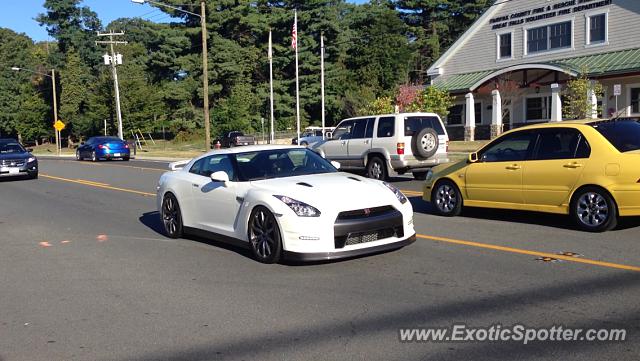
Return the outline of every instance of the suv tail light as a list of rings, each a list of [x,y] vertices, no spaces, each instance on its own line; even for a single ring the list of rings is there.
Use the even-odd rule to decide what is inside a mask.
[[[402,155],[404,154],[405,144],[403,143],[397,143],[397,153],[398,155]]]
[[[129,149],[129,145],[126,143],[125,142],[124,147],[127,149]]]

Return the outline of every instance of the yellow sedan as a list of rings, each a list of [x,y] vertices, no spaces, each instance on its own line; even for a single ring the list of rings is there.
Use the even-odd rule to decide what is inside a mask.
[[[463,206],[526,210],[570,215],[580,228],[589,231],[605,231],[615,228],[619,216],[640,216],[640,122],[629,119],[598,121],[568,121],[528,126],[507,132],[489,143],[463,161],[438,166],[428,172],[423,191],[423,199],[432,203],[436,212],[444,216],[454,216],[459,214]]]

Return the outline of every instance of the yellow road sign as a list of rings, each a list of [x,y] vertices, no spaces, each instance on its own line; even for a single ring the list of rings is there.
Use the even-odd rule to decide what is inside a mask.
[[[54,123],[54,128],[58,131],[60,131],[64,129],[65,128],[65,124],[62,121],[58,120]]]

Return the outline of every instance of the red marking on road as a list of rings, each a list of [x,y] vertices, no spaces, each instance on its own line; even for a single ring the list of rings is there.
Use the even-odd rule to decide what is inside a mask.
[[[50,247],[52,246],[49,242],[45,241],[41,241],[43,242],[39,242],[39,245],[42,247]]]
[[[96,238],[98,242],[103,242],[108,240],[108,236],[103,234],[99,235]]]

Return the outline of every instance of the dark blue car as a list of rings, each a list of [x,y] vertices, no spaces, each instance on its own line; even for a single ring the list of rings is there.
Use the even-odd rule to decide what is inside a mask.
[[[76,152],[76,159],[79,160],[89,159],[94,162],[103,159],[109,160],[112,159],[121,159],[127,162],[130,158],[130,151],[128,143],[116,137],[110,136],[100,136],[98,137],[91,137],[86,142],[82,142]]]

